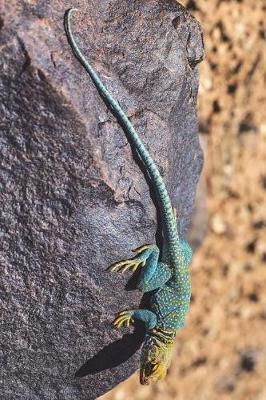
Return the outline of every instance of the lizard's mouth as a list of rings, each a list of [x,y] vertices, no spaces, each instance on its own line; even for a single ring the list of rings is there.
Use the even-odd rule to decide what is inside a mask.
[[[148,363],[143,367],[141,368],[140,373],[140,383],[143,385],[149,385],[151,382],[151,377],[152,371],[155,365],[156,364]]]
[[[149,362],[143,366],[140,371],[140,383],[143,385],[148,385],[153,382],[156,382],[160,380],[165,378],[167,371],[167,366],[163,363],[153,363]]]

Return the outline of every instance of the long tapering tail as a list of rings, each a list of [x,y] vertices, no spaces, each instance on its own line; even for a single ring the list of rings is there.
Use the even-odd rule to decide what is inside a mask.
[[[109,104],[117,118],[122,125],[135,146],[140,157],[145,165],[158,196],[158,201],[162,214],[162,218],[164,225],[164,234],[169,244],[170,257],[175,264],[180,257],[181,253],[178,233],[175,219],[173,216],[173,212],[170,198],[162,178],[157,167],[128,118],[115,99],[111,95],[103,84],[98,75],[80,50],[74,39],[71,27],[71,18],[72,12],[76,10],[72,8],[67,11],[65,15],[65,27],[68,40],[73,52],[78,60],[89,74],[102,98]]]

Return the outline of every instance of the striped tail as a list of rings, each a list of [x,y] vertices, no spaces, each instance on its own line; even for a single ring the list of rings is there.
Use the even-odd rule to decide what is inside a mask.
[[[74,39],[71,27],[71,18],[72,12],[76,10],[72,8],[67,11],[65,15],[65,27],[68,40],[73,52],[78,60],[89,74],[97,89],[102,98],[110,105],[114,113],[121,124],[132,141],[150,176],[151,180],[158,195],[158,202],[161,210],[164,229],[164,234],[169,244],[169,252],[174,266],[178,260],[180,260],[181,253],[179,237],[177,230],[176,220],[173,216],[173,212],[170,198],[162,178],[157,167],[128,118],[115,99],[111,95],[103,84],[99,77],[80,50]]]

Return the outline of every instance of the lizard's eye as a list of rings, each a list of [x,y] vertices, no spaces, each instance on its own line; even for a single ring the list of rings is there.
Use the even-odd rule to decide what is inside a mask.
[[[151,374],[155,368],[156,364],[151,363],[147,363],[145,367],[145,374],[146,376],[150,376]]]

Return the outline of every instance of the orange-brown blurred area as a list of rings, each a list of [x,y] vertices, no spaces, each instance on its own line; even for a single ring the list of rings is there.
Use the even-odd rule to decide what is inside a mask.
[[[193,301],[185,328],[178,332],[173,362],[166,380],[145,388],[138,383],[138,373],[100,399],[105,400],[217,400],[266,400],[266,176],[266,34],[265,30],[266,4],[264,0],[188,0],[182,2],[200,22],[204,32],[206,57],[200,68],[199,112],[200,130],[204,145],[205,161],[204,179],[207,193],[208,231],[201,247],[195,255],[192,263]]]

